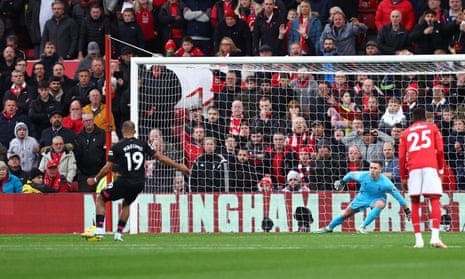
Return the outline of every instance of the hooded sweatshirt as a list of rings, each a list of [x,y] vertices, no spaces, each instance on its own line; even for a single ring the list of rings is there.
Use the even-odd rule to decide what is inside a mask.
[[[21,167],[23,171],[29,172],[32,168],[38,166],[39,153],[35,151],[35,148],[39,146],[37,140],[33,137],[29,136],[29,131],[27,125],[23,122],[18,122],[15,126],[14,131],[15,137],[10,143],[8,155],[15,154],[19,155],[21,163]],[[26,129],[26,136],[21,140],[18,136],[18,130],[22,128]]]

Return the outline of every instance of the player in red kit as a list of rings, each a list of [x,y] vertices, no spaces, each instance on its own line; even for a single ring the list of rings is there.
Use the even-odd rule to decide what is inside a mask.
[[[441,180],[445,163],[444,160],[444,151],[442,135],[436,125],[426,122],[425,111],[422,107],[418,107],[412,113],[413,124],[402,132],[399,145],[399,164],[402,187],[403,190],[407,190],[411,200],[411,206],[412,210],[411,217],[416,240],[415,248],[423,248],[424,244],[420,229],[420,219],[419,212],[421,195],[429,199],[430,203],[432,224],[431,246],[437,248],[448,248],[439,238],[439,229],[441,218],[441,213],[440,198],[443,192]]]

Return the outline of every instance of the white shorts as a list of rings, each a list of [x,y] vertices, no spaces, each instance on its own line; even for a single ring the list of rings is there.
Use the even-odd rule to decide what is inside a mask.
[[[436,169],[432,168],[424,168],[420,169],[416,169],[409,172],[408,187],[408,196],[415,196],[433,194],[437,194],[442,195],[443,192],[442,187],[442,183],[440,178]]]

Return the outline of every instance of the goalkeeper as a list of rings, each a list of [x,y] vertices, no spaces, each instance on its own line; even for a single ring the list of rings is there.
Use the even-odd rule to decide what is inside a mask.
[[[382,162],[377,160],[370,161],[369,171],[348,172],[341,181],[335,181],[334,188],[339,191],[344,190],[345,185],[351,178],[361,184],[359,193],[349,205],[346,209],[342,211],[342,214],[334,218],[329,224],[329,225],[316,231],[318,233],[332,232],[335,227],[343,223],[348,218],[368,207],[373,208],[358,229],[356,230],[361,233],[367,233],[366,227],[378,217],[386,205],[386,193],[390,193],[399,203],[403,208],[405,214],[408,220],[410,220],[410,211],[405,201],[389,178],[382,174]]]

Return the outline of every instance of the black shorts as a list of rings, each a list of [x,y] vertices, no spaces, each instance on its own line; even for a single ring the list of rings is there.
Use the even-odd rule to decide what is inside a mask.
[[[144,179],[139,179],[132,177],[120,177],[122,176],[116,178],[114,182],[110,184],[104,189],[100,193],[105,200],[109,200],[113,201],[123,199],[130,203],[131,203],[136,199],[138,195],[144,188]]]

